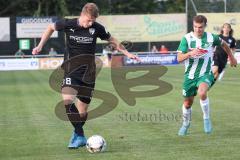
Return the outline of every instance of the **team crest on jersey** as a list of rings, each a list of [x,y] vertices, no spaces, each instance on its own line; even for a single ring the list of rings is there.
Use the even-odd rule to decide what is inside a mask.
[[[89,32],[92,36],[95,32],[95,28],[89,28]]]

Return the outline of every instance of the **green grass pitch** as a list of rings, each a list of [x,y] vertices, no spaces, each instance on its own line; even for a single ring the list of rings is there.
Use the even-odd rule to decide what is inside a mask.
[[[128,106],[124,101],[120,99],[113,87],[110,77],[110,69],[103,69],[98,77],[96,88],[99,90],[106,91],[118,96],[119,102],[117,108],[105,115],[95,119],[88,121],[84,128],[87,136],[98,134],[103,136],[107,142],[107,151],[99,154],[90,154],[84,147],[77,150],[68,150],[67,146],[72,130],[70,123],[59,120],[56,116],[54,112],[55,105],[61,100],[60,94],[56,92],[49,87],[48,80],[51,71],[18,71],[0,72],[0,160],[71,160],[131,160],[136,159],[143,160],[177,160],[232,160],[240,159],[240,127],[239,123],[240,119],[240,72],[239,68],[227,68],[223,81],[219,82],[210,90],[209,94],[211,106],[211,113],[213,125],[213,133],[207,136],[203,131],[202,113],[199,104],[199,100],[197,96],[193,108],[192,124],[190,130],[190,134],[185,137],[180,137],[176,135],[181,124],[181,107],[183,99],[181,92],[181,88],[183,77],[184,66],[170,66],[166,74],[161,79],[173,84],[173,90],[165,95],[149,98],[138,98],[136,106]],[[155,119],[136,118],[138,115],[143,116],[149,116],[157,113],[159,117]],[[94,100],[90,109],[97,105],[98,101]],[[119,84],[121,88],[121,82]]]

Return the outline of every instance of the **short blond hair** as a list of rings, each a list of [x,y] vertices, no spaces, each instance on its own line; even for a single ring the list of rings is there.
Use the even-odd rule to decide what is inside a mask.
[[[99,10],[96,4],[94,3],[87,3],[87,5],[86,3],[82,9],[82,13],[89,15],[92,17],[97,18],[99,15]]]

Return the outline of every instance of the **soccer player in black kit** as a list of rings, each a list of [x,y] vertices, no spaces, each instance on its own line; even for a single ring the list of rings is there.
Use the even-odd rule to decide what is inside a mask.
[[[43,34],[40,42],[37,47],[33,48],[32,54],[38,54],[42,49],[44,45],[54,31],[64,31],[66,35],[67,50],[64,56],[64,62],[62,66],[64,70],[64,77],[62,86],[61,90],[64,103],[66,108],[66,112],[70,121],[74,128],[74,130],[68,146],[71,149],[75,149],[86,145],[86,140],[83,129],[83,125],[84,125],[88,115],[87,110],[89,103],[91,102],[92,92],[94,90],[95,82],[95,56],[96,40],[99,36],[100,39],[108,41],[115,46],[117,50],[121,52],[129,58],[139,60],[138,57],[130,53],[113,37],[110,34],[102,25],[96,22],[96,18],[97,18],[99,14],[98,7],[93,3],[87,3],[82,9],[81,13],[79,18],[71,19],[66,19],[60,20],[48,26],[46,30]],[[87,63],[87,67],[84,63],[83,62]],[[77,114],[77,120],[75,119]]]
[[[220,46],[218,47],[216,47],[216,49],[214,53],[213,60],[214,63],[212,68],[215,80],[219,79],[220,80],[224,73],[224,70],[226,66],[228,58],[228,56],[225,50]],[[234,54],[236,47],[236,41],[234,37],[233,39],[233,29],[232,29],[230,24],[228,23],[224,23],[222,27],[221,32],[219,36],[222,39],[228,44],[233,54]],[[236,63],[237,65],[237,62]]]

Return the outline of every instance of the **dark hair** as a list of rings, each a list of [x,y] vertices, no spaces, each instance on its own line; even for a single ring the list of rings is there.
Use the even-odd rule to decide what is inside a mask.
[[[231,26],[232,25],[228,23],[224,23],[221,28],[221,29],[220,33],[223,34],[223,27],[226,25],[228,25],[230,28],[229,36],[233,36],[233,30]]]
[[[201,15],[198,15],[194,17],[193,20],[194,22],[199,23],[204,23],[206,27],[207,23],[207,18],[205,16]]]
[[[97,18],[99,15],[99,10],[96,4],[94,3],[87,3],[87,5],[86,3],[82,9],[82,13],[87,14],[95,18]]]

